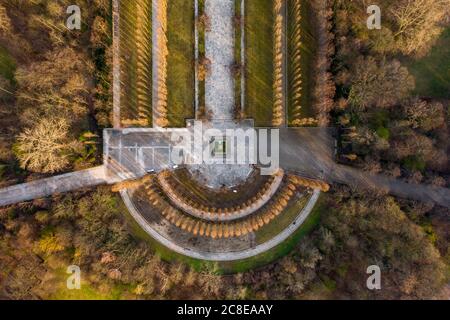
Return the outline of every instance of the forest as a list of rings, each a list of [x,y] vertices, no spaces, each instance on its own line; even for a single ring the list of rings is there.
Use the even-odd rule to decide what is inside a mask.
[[[431,75],[419,71],[417,66],[436,52],[448,46],[448,13],[449,1],[397,1],[394,5],[389,1],[382,1],[383,25],[382,30],[369,30],[360,22],[367,17],[365,2],[356,3],[345,1],[336,1],[334,12],[336,52],[332,68],[337,89],[336,104],[332,111],[334,122],[343,129],[342,139],[346,162],[373,173],[383,173],[415,183],[423,182],[439,186],[448,186],[449,163],[448,159],[449,137],[448,119],[449,103],[448,54],[442,53],[441,59],[433,62],[428,68],[434,68],[437,74]],[[416,82],[428,78],[431,83],[438,77],[442,82],[434,91],[416,90]]]

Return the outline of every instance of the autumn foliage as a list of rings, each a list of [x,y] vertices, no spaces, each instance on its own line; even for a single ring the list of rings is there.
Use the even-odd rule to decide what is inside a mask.
[[[330,72],[331,64],[331,58],[335,50],[333,40],[334,37],[331,31],[332,27],[332,23],[331,20],[333,16],[332,5],[332,1],[328,0],[312,0],[311,4],[314,10],[316,16],[317,39],[318,45],[314,68],[314,84],[313,97],[314,101],[313,105],[320,125],[325,127],[329,122],[329,113],[333,107],[334,103],[334,98],[336,90],[332,73]]]
[[[284,57],[283,50],[283,34],[284,30],[283,23],[283,16],[281,12],[283,0],[274,0],[274,14],[275,18],[274,33],[274,81],[273,85],[274,95],[274,102],[272,122],[272,126],[281,126],[285,121],[284,99],[283,84],[283,61]]]

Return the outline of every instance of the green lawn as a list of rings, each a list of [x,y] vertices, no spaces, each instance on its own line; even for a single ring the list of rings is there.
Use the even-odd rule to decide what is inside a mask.
[[[313,67],[317,43],[314,33],[313,20],[312,22],[313,13],[309,3],[307,0],[302,0],[301,29],[301,55],[300,62],[302,77],[302,94],[300,103],[301,105],[301,113],[303,118],[315,117],[315,115],[311,104],[312,100],[313,78]],[[292,83],[293,76],[292,71],[292,61],[289,56],[293,51],[293,42],[292,35],[295,21],[293,21],[292,16],[288,11],[288,83]],[[289,122],[292,118],[294,109],[293,98],[290,94],[293,90],[289,90],[288,97],[288,112]],[[288,10],[292,9],[292,0],[289,0]]]
[[[295,219],[307,203],[310,197],[303,197],[299,199],[293,203],[281,214],[268,224],[262,227],[262,228],[255,232],[256,240],[256,244],[261,244],[268,241],[277,235],[289,226]]]
[[[245,29],[246,37],[246,104],[245,108],[246,116],[255,119],[255,126],[271,126],[272,122],[273,102],[274,98],[273,93],[273,75],[274,71],[273,60],[273,37],[274,17],[272,0],[259,0],[257,1],[246,1],[246,25]]]
[[[15,60],[11,57],[7,51],[7,50],[0,46],[0,75],[14,83],[14,77],[16,66]]]
[[[438,41],[427,56],[415,61],[413,60],[407,61],[407,64],[410,71],[415,77],[416,81],[416,94],[425,97],[441,98],[450,99],[450,28],[447,28]]]
[[[168,1],[168,8],[168,66],[167,84],[168,92],[168,118],[171,126],[182,127],[186,127],[185,119],[194,118],[195,114],[194,109],[194,72],[195,63],[194,43],[195,39],[194,32],[195,23],[194,16],[194,0],[186,0],[182,1]]]
[[[121,65],[121,120],[139,120],[139,111],[145,114],[149,124],[151,124],[152,114],[152,25],[152,15],[151,0],[140,0],[136,1],[120,1],[120,28],[121,32],[120,41]],[[139,11],[136,9],[139,4],[143,8]],[[138,41],[138,35],[142,35],[140,41]],[[140,21],[136,13],[140,13]]]

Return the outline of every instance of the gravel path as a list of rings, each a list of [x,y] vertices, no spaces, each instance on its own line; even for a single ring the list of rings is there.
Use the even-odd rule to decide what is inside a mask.
[[[207,110],[211,110],[213,120],[233,119],[233,113],[235,101],[234,78],[231,71],[231,67],[234,62],[234,45],[235,37],[233,21],[234,17],[235,0],[206,0],[205,7],[205,11],[210,20],[211,24],[210,30],[205,35],[205,41],[206,57],[211,61],[210,71],[206,79],[205,97]]]

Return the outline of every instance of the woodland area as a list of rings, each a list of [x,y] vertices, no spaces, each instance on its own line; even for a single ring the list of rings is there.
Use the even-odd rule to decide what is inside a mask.
[[[320,227],[302,239],[291,253],[277,262],[258,269],[232,275],[220,275],[220,269],[217,265],[202,263],[194,267],[174,261],[164,262],[144,241],[132,236],[133,227],[126,218],[126,210],[118,197],[105,188],[92,192],[80,193],[10,208],[0,215],[1,238],[0,257],[0,297],[18,299],[28,298],[73,299],[199,299],[204,298],[227,299],[348,299],[409,299],[442,298],[449,295],[444,289],[449,263],[448,229],[440,224],[449,216],[445,210],[411,202],[400,202],[385,195],[362,194],[343,188],[331,192],[323,205],[330,208],[322,212]],[[383,269],[383,290],[370,292],[366,287],[366,267],[376,263]],[[69,291],[65,287],[66,269],[69,264],[79,265],[82,271],[82,290]]]
[[[110,74],[110,26],[109,19],[110,5],[108,0],[82,1],[79,4],[83,13],[81,30],[69,31],[65,25],[67,17],[66,10],[71,1],[21,1],[5,0],[0,5],[0,48],[3,53],[0,74],[0,126],[1,130],[0,147],[0,173],[3,185],[25,179],[29,175],[49,174],[74,169],[79,169],[92,166],[98,159],[97,145],[99,127],[109,126],[111,105]]]
[[[254,270],[231,275],[220,274],[220,266],[206,263],[186,264],[161,259],[156,245],[141,237],[118,196],[105,187],[44,199],[0,209],[0,299],[202,299],[424,299],[449,297],[450,237],[450,210],[429,204],[397,199],[373,192],[366,193],[335,185],[322,199],[320,219],[313,232],[301,238],[292,252],[278,261]],[[366,30],[367,1],[331,0],[315,0],[310,14],[316,14],[316,30],[322,33],[319,43],[319,57],[316,61],[313,98],[320,124],[331,122],[342,127],[349,142],[346,148],[349,164],[374,172],[381,172],[413,182],[422,182],[448,187],[449,93],[421,95],[415,93],[415,78],[408,65],[425,57],[438,45],[444,30],[449,27],[449,0],[380,0],[383,11],[383,29]],[[68,1],[27,1],[3,0],[0,5],[0,187],[58,172],[89,167],[100,159],[97,149],[99,129],[110,126],[111,96],[110,5],[108,0],[78,0],[84,14],[82,30],[69,32],[64,26]],[[80,265],[82,272],[82,290],[66,290],[66,267],[72,264]],[[382,290],[370,291],[366,288],[367,266],[378,264],[382,271]],[[410,14],[416,14],[421,19],[407,20]]]
[[[438,93],[433,92],[417,94],[415,90],[417,80],[426,82],[426,74],[412,74],[410,66],[412,61],[417,61],[437,50],[442,46],[449,46],[448,38],[442,37],[444,31],[449,29],[449,0],[384,1],[379,1],[382,9],[383,24],[381,30],[369,30],[363,23],[367,18],[365,1],[358,2],[338,1],[334,5],[334,17],[336,53],[332,67],[337,87],[336,105],[332,112],[335,123],[343,129],[342,142],[347,163],[374,173],[383,173],[415,183],[422,182],[439,186],[449,186],[449,161],[448,157],[449,145],[449,98],[450,85],[447,78],[446,86]],[[438,77],[445,78],[449,68],[449,55],[440,66]]]

